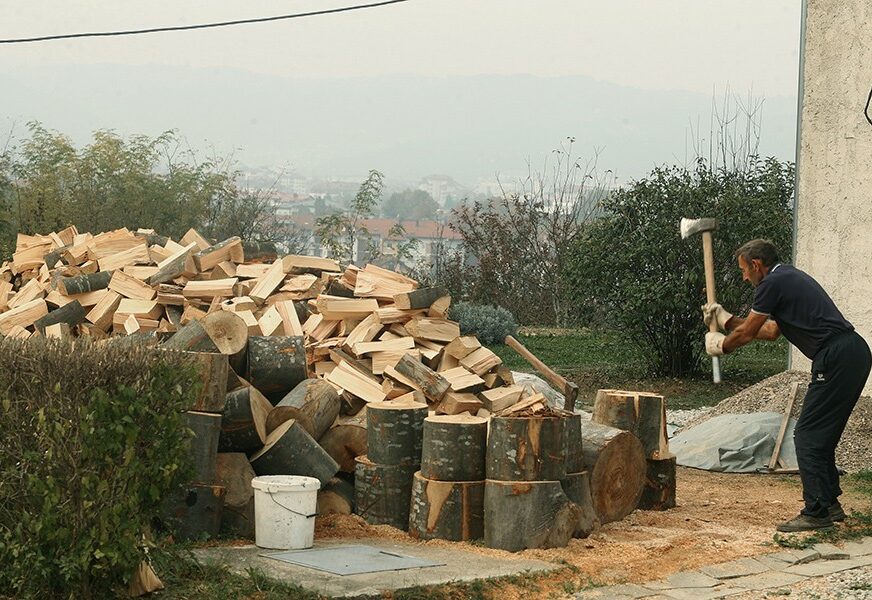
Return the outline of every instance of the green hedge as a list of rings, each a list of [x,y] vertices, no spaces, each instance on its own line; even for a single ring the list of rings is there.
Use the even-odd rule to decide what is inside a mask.
[[[450,306],[449,317],[458,322],[462,335],[475,335],[483,345],[494,345],[503,344],[506,336],[511,335],[517,335],[518,326],[512,314],[504,308],[490,305],[478,305],[465,302],[461,302]]]
[[[120,590],[144,556],[144,537],[157,514],[162,497],[189,475],[188,454],[191,432],[186,426],[183,411],[197,392],[198,382],[194,365],[181,354],[122,344],[95,345],[86,341],[4,340],[0,343],[0,440],[0,596],[25,597],[106,597]]]

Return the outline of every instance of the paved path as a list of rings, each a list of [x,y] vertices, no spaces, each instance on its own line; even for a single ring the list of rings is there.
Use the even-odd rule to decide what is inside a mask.
[[[626,600],[630,599],[667,600],[705,600],[735,596],[740,597],[756,594],[761,597],[782,588],[788,588],[805,581],[855,569],[863,569],[872,565],[872,538],[864,538],[857,542],[848,542],[841,548],[828,544],[818,544],[807,550],[789,550],[702,567],[696,571],[678,572],[665,580],[638,584],[623,584],[589,590],[576,595],[575,599]]]

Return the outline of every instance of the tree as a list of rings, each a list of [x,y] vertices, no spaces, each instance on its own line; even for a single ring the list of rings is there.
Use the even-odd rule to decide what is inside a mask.
[[[439,208],[438,204],[427,191],[416,189],[407,189],[401,192],[391,194],[389,198],[382,203],[381,210],[383,216],[399,220],[417,220],[434,218]]]
[[[791,241],[794,165],[771,158],[763,160],[752,158],[744,169],[712,168],[706,160],[699,159],[694,167],[657,167],[648,176],[612,193],[601,205],[603,215],[588,225],[573,246],[572,259],[565,265],[567,278],[572,282],[572,296],[578,306],[595,307],[609,324],[622,330],[630,340],[642,349],[654,374],[682,377],[698,369],[701,363],[704,330],[700,308],[706,300],[701,242],[698,238],[682,240],[677,227],[681,218],[715,217],[721,225],[714,238],[718,300],[739,313],[748,309],[753,290],[743,282],[732,253],[744,242],[759,237],[771,239],[788,261]]]

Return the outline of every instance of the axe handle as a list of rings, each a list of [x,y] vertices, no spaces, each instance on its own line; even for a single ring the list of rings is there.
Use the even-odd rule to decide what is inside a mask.
[[[707,302],[712,303],[716,303],[716,289],[714,269],[713,246],[713,240],[711,231],[703,231],[702,235]],[[713,383],[721,383],[720,361],[719,357],[715,356],[712,359]],[[718,332],[718,325],[716,319],[712,319],[709,325],[709,332]]]
[[[556,373],[527,349],[517,340],[512,336],[507,336],[504,343],[513,349],[530,364],[553,385],[563,393],[565,398],[565,409],[573,412],[578,392],[578,388],[576,384],[569,382],[563,377]]]

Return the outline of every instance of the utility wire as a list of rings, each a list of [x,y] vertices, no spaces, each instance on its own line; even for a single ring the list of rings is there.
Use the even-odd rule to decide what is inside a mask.
[[[40,42],[68,39],[99,37],[108,37],[145,34],[161,32],[170,32],[213,28],[278,21],[298,18],[331,14],[378,7],[405,2],[410,0],[385,0],[380,2],[308,12],[247,19],[200,24],[160,27],[130,30],[95,32],[89,32],[9,39],[0,39],[0,44],[10,44]]]

